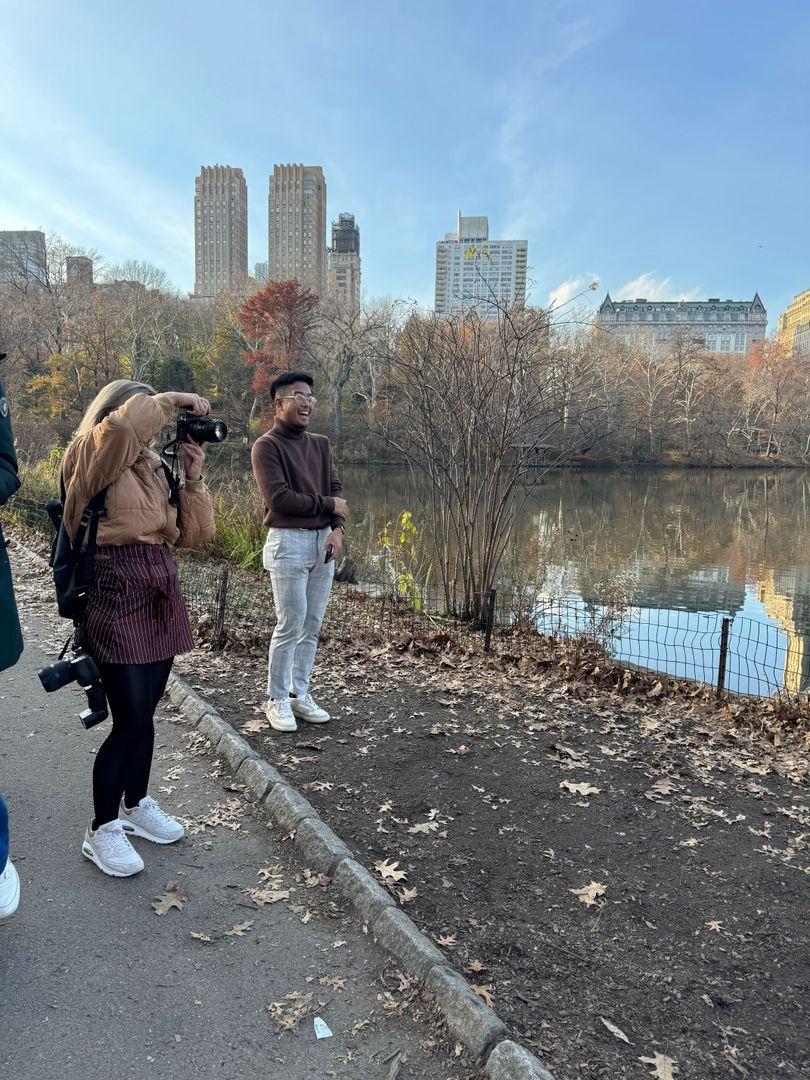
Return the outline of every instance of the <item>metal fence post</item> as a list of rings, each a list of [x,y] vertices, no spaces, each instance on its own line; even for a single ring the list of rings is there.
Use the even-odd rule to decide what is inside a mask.
[[[496,589],[491,589],[488,594],[485,627],[485,634],[484,651],[489,653],[491,646],[491,640],[495,613],[496,593]]]
[[[730,625],[732,620],[728,617],[723,617],[721,626],[720,651],[718,669],[716,691],[716,697],[719,699],[722,695],[725,688],[725,682]]]
[[[225,642],[225,620],[228,590],[229,572],[227,564],[223,569],[221,578],[217,593],[217,605],[215,617],[214,630],[212,645],[213,649],[218,649],[222,648]]]

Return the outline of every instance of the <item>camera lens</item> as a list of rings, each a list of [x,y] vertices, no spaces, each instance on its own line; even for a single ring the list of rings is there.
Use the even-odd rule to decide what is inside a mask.
[[[65,660],[40,670],[38,676],[43,687],[49,693],[53,692],[74,681],[75,677],[72,662]]]
[[[188,416],[184,421],[185,427],[183,434],[199,444],[210,442],[220,443],[226,441],[228,432],[227,425],[220,420]]]

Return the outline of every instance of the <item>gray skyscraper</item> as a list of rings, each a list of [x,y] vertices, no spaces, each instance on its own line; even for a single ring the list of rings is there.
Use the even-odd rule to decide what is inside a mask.
[[[284,281],[295,278],[318,295],[324,295],[326,284],[326,183],[320,166],[305,166],[301,164],[274,165],[274,172],[269,181],[268,214],[268,280]]]
[[[360,238],[354,215],[341,212],[337,221],[332,223],[332,245],[329,253],[328,294],[343,305],[354,310],[359,309],[361,293]]]
[[[47,258],[44,232],[38,231],[0,231],[0,286],[9,286],[23,290],[30,288],[44,288],[47,284]]]
[[[234,286],[247,275],[248,261],[247,234],[247,186],[242,170],[228,166],[201,166],[201,174],[196,179],[195,202],[195,298],[214,298],[224,289]]]

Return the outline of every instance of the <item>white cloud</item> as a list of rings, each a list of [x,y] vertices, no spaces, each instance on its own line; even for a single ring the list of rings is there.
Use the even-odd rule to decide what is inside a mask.
[[[507,177],[510,193],[499,233],[510,238],[522,239],[535,236],[544,223],[559,216],[562,210],[560,193],[568,188],[563,166],[542,158],[542,129],[546,123],[559,124],[565,104],[560,101],[550,76],[596,40],[603,30],[588,18],[582,18],[556,25],[550,19],[543,30],[549,45],[528,70],[522,71],[502,87],[503,119],[496,133],[496,151]]]
[[[618,300],[623,299],[630,300],[641,298],[652,301],[695,300],[699,299],[701,291],[700,287],[685,291],[679,291],[673,286],[670,278],[656,279],[652,273],[648,272],[642,274],[621,286],[611,299]]]
[[[582,276],[570,277],[561,283],[549,293],[547,306],[558,309],[570,302],[574,297],[590,291],[590,286],[599,280],[596,275],[588,274]]]

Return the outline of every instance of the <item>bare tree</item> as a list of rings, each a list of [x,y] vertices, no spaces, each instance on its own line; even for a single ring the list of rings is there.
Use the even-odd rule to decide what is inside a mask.
[[[560,361],[549,347],[548,313],[539,309],[513,310],[495,304],[497,317],[483,317],[475,307],[447,317],[413,315],[403,329],[397,352],[391,357],[392,369],[388,389],[376,415],[380,433],[408,462],[415,475],[427,478],[427,494],[419,497],[449,609],[456,587],[460,592],[461,615],[481,619],[489,591],[493,586],[517,513],[525,498],[524,480],[551,447],[557,456],[565,456],[579,436],[579,426],[565,423],[566,388],[560,387]]]

